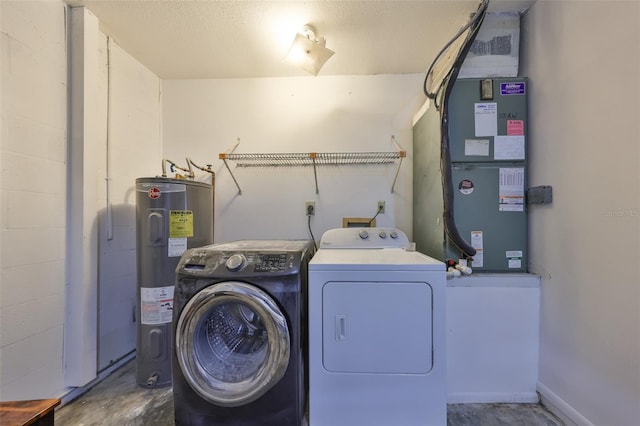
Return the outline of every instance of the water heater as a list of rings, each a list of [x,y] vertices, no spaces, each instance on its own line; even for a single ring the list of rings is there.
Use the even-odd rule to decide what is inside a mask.
[[[199,247],[213,243],[213,229],[214,185],[210,184],[190,180],[159,177],[136,178],[136,224],[137,260],[137,321],[137,383],[144,387],[158,387],[171,385],[171,335],[173,311],[173,301],[176,267],[184,251],[191,248]]]

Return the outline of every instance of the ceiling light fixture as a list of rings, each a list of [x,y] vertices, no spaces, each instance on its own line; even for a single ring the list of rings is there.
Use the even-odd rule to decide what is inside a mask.
[[[315,76],[326,62],[335,52],[325,47],[326,42],[324,37],[316,38],[316,29],[310,25],[305,25],[301,31],[296,34],[292,45],[284,61],[286,61],[295,65],[310,74]]]

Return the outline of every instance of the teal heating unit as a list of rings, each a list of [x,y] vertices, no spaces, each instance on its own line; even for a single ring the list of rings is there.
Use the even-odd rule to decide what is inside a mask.
[[[470,262],[474,272],[527,272],[527,211],[526,196],[527,174],[527,97],[528,87],[526,78],[494,78],[490,79],[459,79],[455,82],[448,101],[449,162],[443,161],[441,146],[441,124],[440,113],[432,104],[413,126],[414,192],[413,232],[417,250],[443,260],[463,257],[446,233],[442,218],[445,205],[442,171],[449,167],[454,221],[460,236],[476,251]]]

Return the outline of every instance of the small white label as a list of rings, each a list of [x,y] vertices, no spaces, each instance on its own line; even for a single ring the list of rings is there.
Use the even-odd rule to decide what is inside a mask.
[[[168,257],[181,257],[184,252],[187,248],[187,238],[168,238]]]
[[[141,324],[163,324],[172,322],[173,310],[174,286],[171,286],[150,288],[146,287],[141,287]]]
[[[522,251],[518,251],[514,250],[512,251],[506,251],[506,257],[509,258],[515,258],[519,257],[519,258],[523,257],[523,253]]]
[[[509,258],[508,261],[508,268],[512,269],[520,269],[521,267],[522,262],[520,258]]]
[[[488,136],[497,136],[497,103],[475,103],[474,105],[475,137]]]
[[[465,156],[489,156],[490,146],[490,141],[487,139],[465,139]]]
[[[479,267],[483,267],[483,231],[471,231],[471,246],[476,249],[476,253],[473,257],[472,265],[474,268]]]
[[[520,135],[515,136],[495,136],[494,141],[494,160],[525,160],[525,137]]]

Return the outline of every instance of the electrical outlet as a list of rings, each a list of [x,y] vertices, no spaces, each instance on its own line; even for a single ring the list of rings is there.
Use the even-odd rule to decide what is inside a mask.
[[[379,201],[378,200],[377,207],[377,212],[380,213],[385,213],[385,201],[381,201],[383,200]]]
[[[306,201],[305,206],[305,213],[307,216],[314,215],[315,215],[315,201]]]

